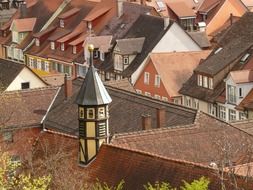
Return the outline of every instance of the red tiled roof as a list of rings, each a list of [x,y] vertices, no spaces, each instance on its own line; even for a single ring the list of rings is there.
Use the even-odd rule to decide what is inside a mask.
[[[138,189],[142,189],[144,184],[150,183],[153,184],[158,181],[161,182],[169,182],[171,186],[179,188],[183,183],[183,181],[191,182],[194,180],[204,176],[210,180],[208,190],[221,190],[220,180],[216,170],[210,168],[202,165],[177,159],[173,159],[134,149],[111,145],[102,144],[96,159],[88,167],[90,182],[96,182],[96,179],[106,183],[110,186],[117,185],[123,179],[125,183],[124,188],[129,190]],[[238,180],[238,186],[244,186],[244,188],[250,190],[252,183],[253,182],[245,183],[241,177],[235,176]],[[225,183],[226,189],[232,189],[227,173],[224,173]],[[158,137],[156,141],[160,140]]]
[[[14,29],[18,32],[24,32],[33,31],[33,29],[36,23],[37,18],[25,18],[23,19],[17,19],[13,20],[11,27],[11,31],[13,28],[14,27],[16,28]]]
[[[76,39],[69,43],[69,45],[70,45],[74,46],[84,42],[85,38],[89,35],[88,34],[84,34],[82,35]]]
[[[48,87],[44,88],[32,89],[18,91],[6,92],[0,96],[0,105],[1,103],[0,112],[1,117],[0,119],[0,123],[3,123],[7,127],[15,127],[13,128],[20,127],[37,126],[41,124],[42,120],[46,113],[57,91],[57,87]]]
[[[102,7],[96,8],[91,11],[83,20],[87,21],[91,21],[95,20],[95,19],[109,11],[111,8],[110,6],[104,6]]]
[[[194,123],[194,124],[183,126],[163,128],[130,133],[115,135],[112,141],[112,144],[127,148],[135,149],[152,153],[170,158],[180,159],[203,164],[208,165],[212,162],[219,164],[221,160],[222,146],[219,146],[214,142],[225,143],[224,141],[231,144],[231,152],[230,159],[234,161],[237,164],[248,162],[246,158],[248,146],[250,142],[253,142],[253,137],[250,135],[226,123],[199,111]]]
[[[150,57],[158,73],[161,77],[161,79],[169,95],[173,97],[178,96],[180,96],[178,92],[182,86],[190,77],[193,73],[193,71],[198,65],[201,59],[205,59],[210,53],[211,51],[207,50],[209,51],[189,52],[185,52],[163,53],[151,53]]]
[[[178,1],[180,2],[167,3],[169,4],[167,4],[170,9],[180,18],[187,17],[196,17],[196,15],[191,8],[187,6],[184,2]]]
[[[58,16],[59,19],[65,19],[79,12],[80,10],[80,8],[74,8]]]
[[[253,81],[253,70],[239,70],[237,71],[231,71],[230,74],[232,79],[236,84],[243,83],[248,83]]]
[[[204,0],[198,11],[201,12],[203,12],[208,13],[208,12],[219,4],[220,4],[221,0]]]

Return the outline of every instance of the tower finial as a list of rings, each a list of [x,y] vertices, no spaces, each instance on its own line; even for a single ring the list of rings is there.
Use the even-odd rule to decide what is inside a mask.
[[[89,44],[88,47],[88,49],[90,53],[90,67],[93,66],[93,57],[94,45],[93,44]]]

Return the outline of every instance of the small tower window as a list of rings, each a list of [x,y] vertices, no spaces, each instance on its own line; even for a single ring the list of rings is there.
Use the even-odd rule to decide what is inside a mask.
[[[84,109],[85,108],[81,107],[79,109],[79,118],[83,119],[84,117]]]
[[[105,116],[105,109],[106,108],[102,107],[98,109],[98,115],[99,119],[102,118],[106,117]]]
[[[95,112],[94,108],[88,108],[87,111],[87,119],[94,119],[95,117]]]

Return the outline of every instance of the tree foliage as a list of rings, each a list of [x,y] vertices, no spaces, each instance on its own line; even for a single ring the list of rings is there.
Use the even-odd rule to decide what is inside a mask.
[[[6,153],[1,152],[0,159],[0,190],[47,190],[50,184],[51,180],[51,176],[45,176],[36,178],[31,176],[30,174],[26,175],[20,172],[19,169],[21,168],[21,164],[20,162],[12,161],[10,156]]]

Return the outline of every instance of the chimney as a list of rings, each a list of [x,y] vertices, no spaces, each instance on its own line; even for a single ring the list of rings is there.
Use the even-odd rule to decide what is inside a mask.
[[[151,115],[147,114],[143,114],[142,117],[142,130],[147,130],[152,129],[151,124]]]
[[[157,128],[160,128],[165,127],[166,121],[166,111],[164,107],[160,108],[157,108]]]
[[[67,99],[72,96],[72,81],[71,77],[66,74],[65,73],[64,81],[64,85],[65,95],[65,99]]]
[[[117,0],[117,16],[120,17],[123,15],[123,3],[126,1],[124,0]]]
[[[171,18],[167,17],[162,18],[164,19],[164,30],[166,30],[170,23],[170,19]]]
[[[27,16],[27,6],[25,0],[24,2],[20,4],[20,18],[26,18]]]

